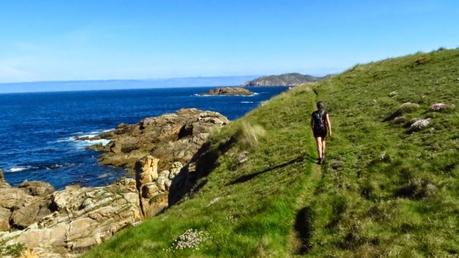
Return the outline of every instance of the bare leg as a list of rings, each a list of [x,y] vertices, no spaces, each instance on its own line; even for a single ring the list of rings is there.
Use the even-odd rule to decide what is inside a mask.
[[[322,158],[322,138],[320,137],[316,137],[318,138],[314,138],[316,139],[316,143],[319,160],[320,159]]]
[[[325,138],[323,139],[322,140],[322,158],[326,157],[325,156],[326,150],[326,142]]]

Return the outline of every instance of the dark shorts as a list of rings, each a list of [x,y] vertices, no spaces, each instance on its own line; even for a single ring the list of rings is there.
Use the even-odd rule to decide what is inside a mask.
[[[314,128],[313,130],[313,134],[315,138],[321,137],[322,138],[326,138],[327,134],[327,129],[325,128]]]

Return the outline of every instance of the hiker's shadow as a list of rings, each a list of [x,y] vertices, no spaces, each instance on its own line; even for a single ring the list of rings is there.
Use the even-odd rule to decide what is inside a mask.
[[[315,162],[315,160],[311,155],[307,154],[301,154],[301,155],[291,160],[282,163],[277,165],[271,166],[267,168],[257,172],[242,176],[234,180],[227,184],[228,185],[232,185],[246,182],[260,175],[271,171],[277,169],[285,167],[290,165],[296,163],[302,162],[306,160],[311,162]]]

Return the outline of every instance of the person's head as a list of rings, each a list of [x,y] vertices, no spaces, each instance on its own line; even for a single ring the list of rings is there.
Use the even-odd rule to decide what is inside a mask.
[[[317,109],[320,110],[325,110],[325,104],[321,101],[320,101],[316,103]]]

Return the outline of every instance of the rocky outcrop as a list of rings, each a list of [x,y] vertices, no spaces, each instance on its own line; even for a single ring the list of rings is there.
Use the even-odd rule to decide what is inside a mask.
[[[0,242],[4,247],[22,244],[25,248],[54,255],[51,257],[66,257],[73,253],[78,253],[105,240],[118,231],[141,220],[142,218],[136,184],[134,179],[123,179],[116,183],[105,187],[98,187],[90,188],[74,186],[69,186],[61,191],[56,191],[45,196],[32,196],[23,188],[8,187],[0,189],[0,232]]]
[[[204,96],[250,96],[254,94],[254,93],[249,90],[245,88],[239,87],[224,87],[222,88],[217,88],[209,90],[207,93],[203,94],[200,95]]]
[[[55,191],[54,187],[50,184],[46,182],[36,181],[26,181],[19,185],[19,188],[23,189],[29,194],[35,196],[45,196]]]
[[[172,165],[176,162],[183,164],[189,162],[198,149],[206,142],[209,135],[212,130],[219,128],[229,123],[228,119],[217,112],[203,111],[196,109],[181,109],[175,113],[162,115],[157,117],[146,118],[139,123],[133,125],[121,124],[115,130],[102,134],[101,137],[111,141],[104,147],[99,149],[102,153],[100,160],[101,164],[116,166],[126,168],[133,175],[135,171],[135,165],[138,160],[148,155],[152,155],[160,160],[158,167],[158,171],[169,170]]]
[[[210,132],[229,123],[228,119],[218,113],[193,109],[183,109],[174,114],[167,114],[159,117],[147,118],[135,125],[121,124],[114,130],[97,137],[112,141],[105,147],[101,147],[103,152],[101,163],[125,167],[135,172],[135,179],[124,178],[113,184],[102,187],[90,187],[68,186],[63,190],[57,191],[48,183],[35,181],[25,182],[18,187],[12,187],[6,183],[0,170],[0,256],[5,248],[12,246],[23,245],[28,251],[41,257],[71,257],[103,241],[122,229],[135,224],[147,217],[154,216],[168,207],[171,202],[169,199],[171,186],[178,175],[190,171],[181,169],[188,164],[207,140]]]
[[[156,215],[169,206],[169,190],[173,180],[180,172],[183,166],[181,162],[174,162],[169,170],[164,170],[158,173],[158,159],[152,156],[147,156],[137,161],[135,167],[137,187],[139,192],[141,208],[144,216],[149,217]]]

